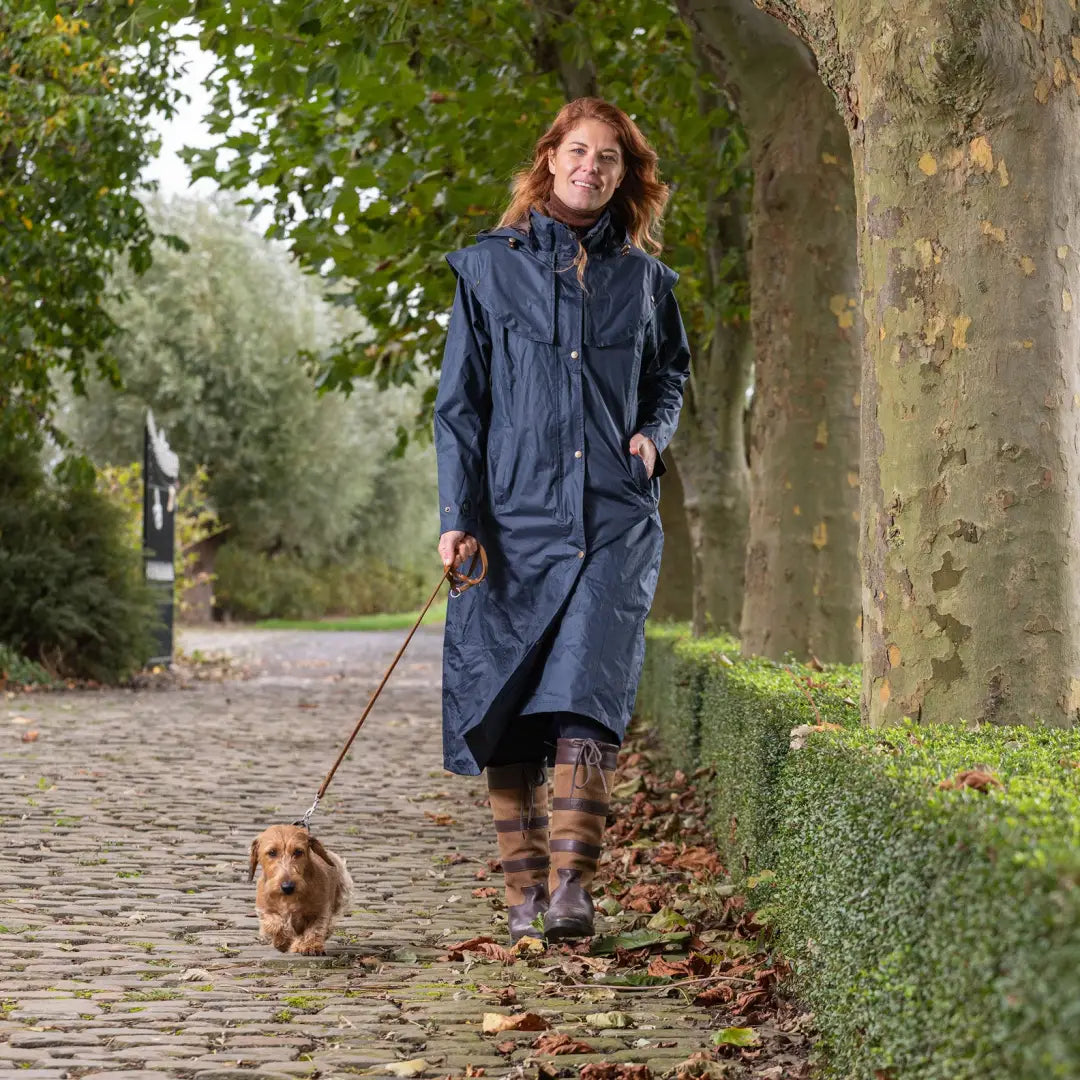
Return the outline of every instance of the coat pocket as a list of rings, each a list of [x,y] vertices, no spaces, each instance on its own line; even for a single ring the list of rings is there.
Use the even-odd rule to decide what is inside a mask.
[[[648,470],[641,457],[638,455],[631,454],[631,472],[638,487],[642,493],[650,497],[654,497],[653,478],[649,477]]]

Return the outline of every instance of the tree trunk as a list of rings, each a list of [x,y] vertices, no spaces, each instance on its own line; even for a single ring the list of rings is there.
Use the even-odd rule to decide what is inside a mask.
[[[1077,561],[1080,381],[1078,328],[1080,219],[1072,210],[1080,198],[1080,20],[1070,0],[915,4],[770,0],[770,5],[818,49],[820,65],[848,115],[855,166],[867,340],[863,376],[863,469],[864,707],[874,727],[909,717],[936,722],[1074,724],[1080,711],[1080,636]]]
[[[693,632],[698,636],[722,630],[735,633],[738,629],[742,604],[748,513],[748,474],[745,435],[745,411],[752,370],[752,350],[749,324],[716,311],[709,343],[691,341],[693,365],[673,452],[678,462],[689,528],[694,577]],[[706,296],[719,296],[724,282],[745,281],[745,254],[748,242],[745,201],[738,190],[710,192],[706,232],[707,253]],[[713,132],[718,161],[725,132]]]
[[[752,421],[749,524],[741,630],[743,653],[782,658],[786,653],[848,663],[858,656],[860,595],[858,571],[859,349],[858,278],[851,158],[844,126],[833,100],[817,76],[809,49],[748,0],[680,0],[680,7],[717,74],[734,99],[747,133],[754,175],[749,269],[755,373]]]
[[[686,622],[692,619],[694,586],[692,556],[687,516],[684,506],[684,497],[675,455],[669,452],[666,456],[667,471],[663,477],[660,511],[664,535],[663,555],[658,583],[651,611],[652,619]]]

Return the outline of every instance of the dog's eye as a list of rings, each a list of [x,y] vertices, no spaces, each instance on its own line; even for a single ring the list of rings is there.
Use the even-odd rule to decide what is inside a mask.
[[[279,852],[275,849],[269,849],[266,853],[268,857],[272,858],[276,858]]]
[[[299,848],[294,850],[293,855],[297,858],[302,857],[305,853],[304,849]]]

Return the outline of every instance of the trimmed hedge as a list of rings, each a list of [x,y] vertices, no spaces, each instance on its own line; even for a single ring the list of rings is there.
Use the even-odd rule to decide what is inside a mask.
[[[824,672],[737,657],[729,642],[698,642],[692,654],[676,633],[648,631],[649,659],[638,704],[664,740],[676,732],[676,754],[685,753],[685,730],[697,729],[698,762],[715,767],[714,810],[718,840],[737,879],[753,873],[751,898],[778,934],[777,943],[793,967],[791,987],[813,1010],[822,1040],[824,1076],[873,1080],[965,1080],[997,1075],[1015,1080],[1080,1077],[1080,732],[910,726],[872,732],[858,727],[856,668],[831,668]],[[941,787],[960,772],[978,768],[997,779],[986,789]],[[820,720],[841,728],[811,733],[804,748],[789,749],[791,728]],[[690,656],[698,658],[697,699],[688,700]],[[679,707],[683,716],[666,718],[651,710]]]

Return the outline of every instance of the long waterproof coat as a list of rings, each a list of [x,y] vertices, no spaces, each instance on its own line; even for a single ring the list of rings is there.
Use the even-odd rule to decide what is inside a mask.
[[[655,590],[663,540],[658,510],[660,461],[651,480],[642,461],[627,449],[633,433],[644,433],[662,452],[674,434],[690,357],[673,289],[678,275],[631,243],[607,212],[583,238],[588,257],[583,291],[573,264],[579,241],[568,227],[533,211],[526,229],[497,228],[447,258],[458,279],[434,415],[442,531],[461,529],[477,537],[490,555],[488,579],[448,603],[443,660],[444,766],[457,774],[478,774],[509,725],[534,712],[569,711],[590,717],[623,736],[633,707],[644,651],[644,624]]]

